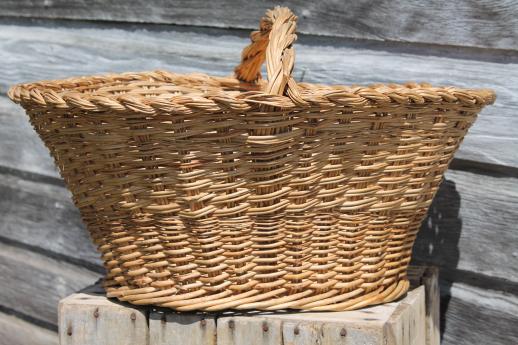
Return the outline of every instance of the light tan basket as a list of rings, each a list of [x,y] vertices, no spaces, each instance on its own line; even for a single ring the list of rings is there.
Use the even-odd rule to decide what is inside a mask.
[[[327,86],[295,82],[291,75],[294,63],[295,17],[287,8],[275,8],[261,20],[260,31],[251,33],[252,44],[244,49],[241,63],[236,69],[236,78],[222,78],[203,75],[179,75],[161,71],[78,78],[19,85],[9,91],[10,98],[25,108],[34,127],[51,152],[101,254],[107,271],[106,288],[110,296],[136,304],[151,304],[180,310],[267,309],[345,310],[393,300],[405,293],[408,287],[406,272],[414,239],[450,160],[480,109],[494,100],[494,92],[422,85],[376,85],[368,87]],[[261,82],[260,67],[266,59],[268,83]]]

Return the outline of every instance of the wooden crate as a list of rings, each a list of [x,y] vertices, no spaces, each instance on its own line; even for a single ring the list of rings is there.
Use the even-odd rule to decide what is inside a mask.
[[[171,344],[194,345],[296,345],[318,344],[323,345],[341,344],[354,345],[439,345],[439,295],[437,282],[438,269],[430,267],[411,267],[409,274],[413,286],[405,297],[395,302],[348,312],[258,312],[178,313],[165,309],[146,307],[138,307],[106,298],[102,289],[98,284],[64,299],[59,303],[59,337],[61,345],[117,345],[122,344],[141,345],[167,345]]]

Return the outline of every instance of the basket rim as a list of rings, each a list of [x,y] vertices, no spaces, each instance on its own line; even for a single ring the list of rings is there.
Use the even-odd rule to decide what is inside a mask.
[[[110,110],[139,112],[149,114],[161,112],[183,112],[191,110],[213,112],[232,110],[245,111],[261,105],[285,109],[296,109],[345,107],[360,108],[367,106],[426,106],[431,104],[444,105],[448,104],[477,109],[493,103],[497,97],[492,89],[467,89],[450,86],[436,87],[426,83],[384,84],[374,84],[366,86],[327,85],[312,83],[298,83],[302,97],[308,104],[296,104],[287,96],[270,95],[261,91],[264,84],[263,79],[256,83],[246,83],[238,80],[234,77],[221,77],[198,73],[188,74],[178,74],[166,71],[159,70],[147,72],[110,74],[77,77],[18,84],[8,90],[8,97],[15,102],[27,108],[41,108],[80,109],[90,111],[103,111]],[[160,86],[166,90],[159,92],[115,93],[99,91],[103,86],[127,86],[127,90],[134,90],[138,86]],[[187,90],[172,92],[175,88]]]

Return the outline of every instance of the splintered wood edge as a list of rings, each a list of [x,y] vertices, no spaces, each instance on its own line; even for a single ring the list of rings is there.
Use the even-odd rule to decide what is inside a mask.
[[[426,327],[425,306],[426,302],[425,293],[425,287],[421,285],[408,293],[406,297],[400,301],[384,327],[385,337],[387,345],[426,345]]]
[[[438,267],[431,266],[427,266],[421,279],[425,290],[425,300],[426,322],[426,345],[440,345],[440,293],[438,280],[439,276],[439,271]]]

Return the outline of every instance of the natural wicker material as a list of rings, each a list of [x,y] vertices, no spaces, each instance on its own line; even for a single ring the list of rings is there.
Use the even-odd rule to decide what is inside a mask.
[[[238,79],[193,75],[179,75],[161,71],[90,77],[18,85],[11,89],[8,96],[25,108],[35,129],[49,148],[102,255],[107,271],[106,287],[109,295],[136,304],[152,304],[179,310],[270,309],[346,310],[394,300],[408,289],[406,272],[415,235],[456,149],[481,108],[495,99],[492,91],[432,87],[428,85],[376,85],[368,87],[325,86],[295,82],[291,75],[294,62],[295,16],[286,8],[277,8],[262,18],[260,31],[252,33],[252,44],[244,49],[242,62],[235,71]],[[268,83],[260,82],[260,66],[266,58]]]

